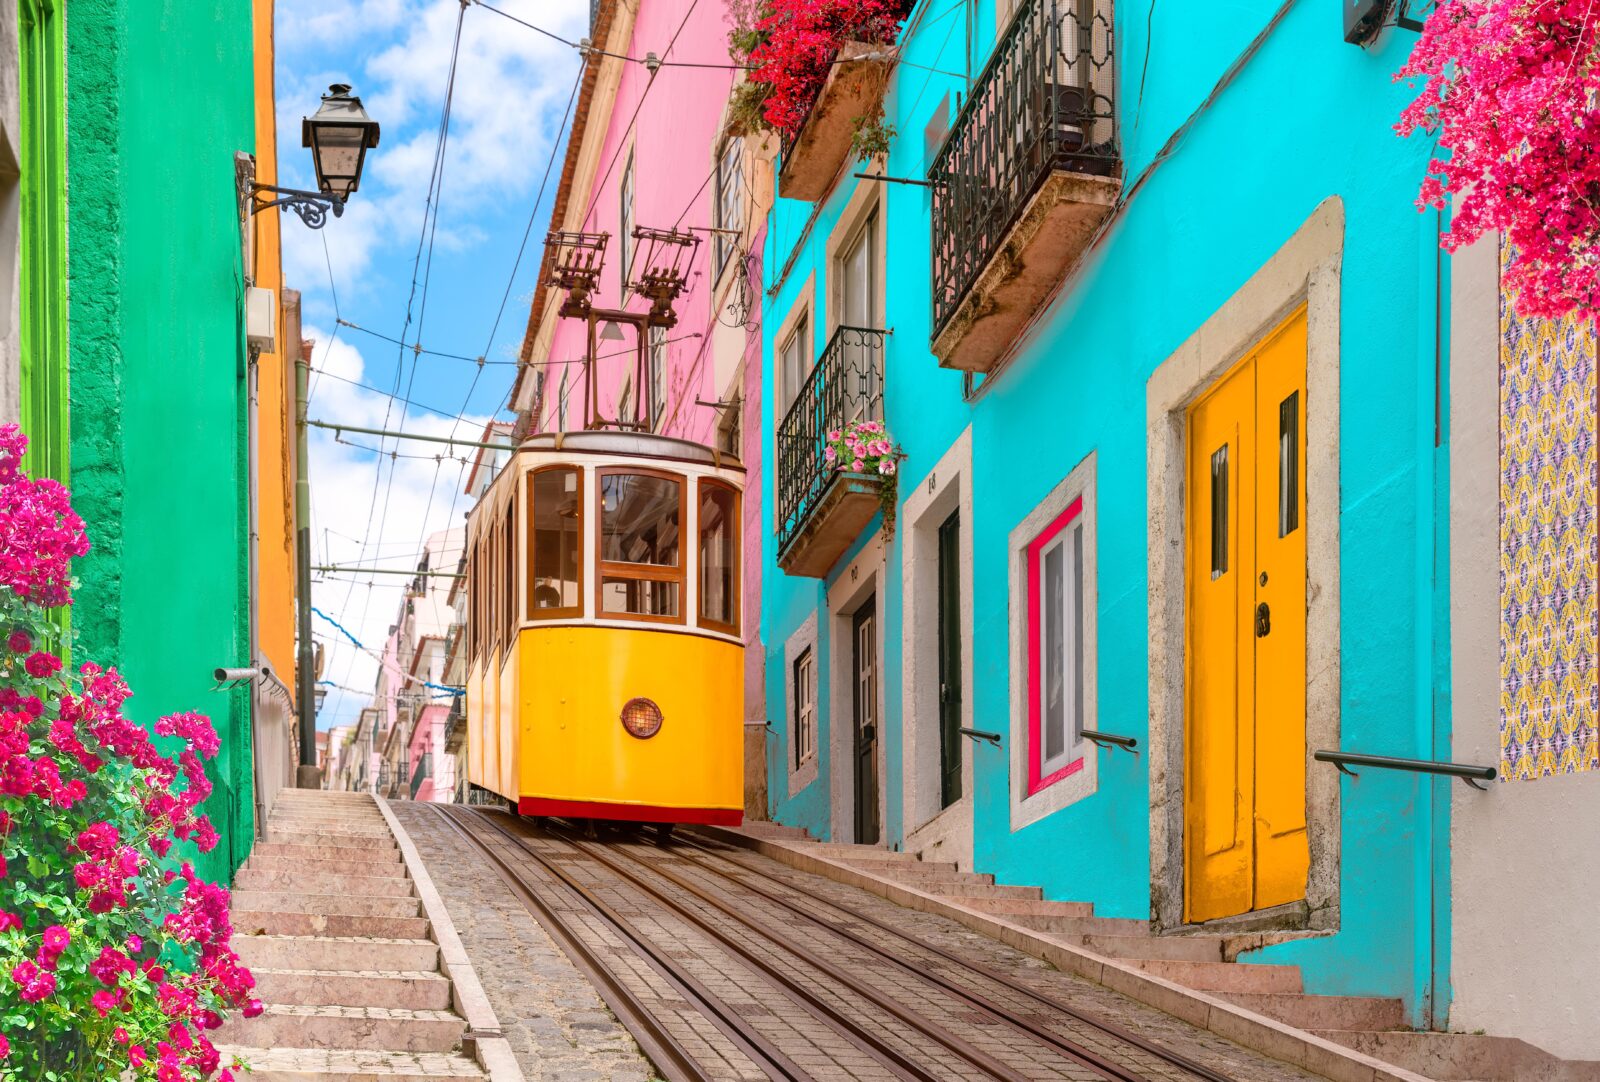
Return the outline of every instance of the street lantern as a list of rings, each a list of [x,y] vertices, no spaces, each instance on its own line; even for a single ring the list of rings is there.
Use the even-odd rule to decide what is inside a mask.
[[[331,85],[316,114],[302,120],[303,145],[311,150],[319,191],[304,191],[251,182],[249,188],[252,215],[271,207],[284,207],[294,211],[309,228],[321,229],[330,210],[335,217],[341,216],[349,196],[358,191],[366,151],[379,145],[380,126],[366,112],[348,84],[338,83]],[[266,198],[267,192],[279,198]]]
[[[337,83],[331,85],[315,115],[302,120],[303,146],[311,149],[319,190],[342,202],[358,189],[366,151],[379,143],[380,127],[364,110],[359,97],[351,95],[351,85]]]

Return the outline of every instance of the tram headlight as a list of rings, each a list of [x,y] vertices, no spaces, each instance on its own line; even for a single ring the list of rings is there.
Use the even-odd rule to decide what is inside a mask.
[[[625,729],[634,737],[644,739],[654,736],[661,728],[663,717],[661,710],[657,704],[648,698],[636,697],[629,700],[622,708],[620,719]]]

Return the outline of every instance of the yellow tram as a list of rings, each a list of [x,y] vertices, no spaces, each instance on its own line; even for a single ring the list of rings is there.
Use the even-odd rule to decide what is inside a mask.
[[[532,435],[521,444],[468,516],[469,663],[466,689],[468,781],[510,801],[521,814],[663,823],[740,824],[743,805],[743,659],[740,586],[743,466],[702,444],[617,430]]]

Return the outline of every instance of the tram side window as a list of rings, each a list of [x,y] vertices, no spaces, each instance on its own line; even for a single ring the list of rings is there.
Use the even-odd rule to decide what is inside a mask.
[[[517,624],[516,571],[515,567],[516,549],[517,504],[513,491],[513,498],[506,503],[501,544],[501,568],[500,597],[503,638],[508,650],[515,637],[515,629]]]
[[[600,475],[600,612],[681,622],[684,569],[682,565],[683,484],[679,478],[653,473],[606,471]]]
[[[581,574],[582,512],[580,485],[581,473],[577,468],[561,467],[541,470],[530,474],[528,480],[529,530],[529,592],[527,601],[530,620],[575,615],[582,611]]]
[[[701,624],[734,633],[738,631],[739,607],[738,531],[740,527],[739,494],[732,487],[708,480],[700,482],[699,505],[699,616]]]

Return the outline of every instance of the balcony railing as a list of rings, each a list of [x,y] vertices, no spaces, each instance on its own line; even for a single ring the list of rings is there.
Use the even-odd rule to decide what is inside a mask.
[[[781,423],[777,432],[778,547],[780,555],[790,545],[826,492],[835,469],[824,457],[828,434],[857,419],[882,420],[884,377],[883,355],[885,331],[841,326],[834,334],[818,364],[813,368]]]
[[[424,781],[431,776],[432,752],[424,752],[412,774],[410,785],[410,797],[415,799]]]
[[[1113,45],[1109,6],[1104,0],[1030,0],[1011,22],[954,123],[928,174],[932,183],[932,286],[933,336],[938,337],[1045,181],[1057,170],[1103,177],[1117,173],[1118,152],[1113,101]]]

